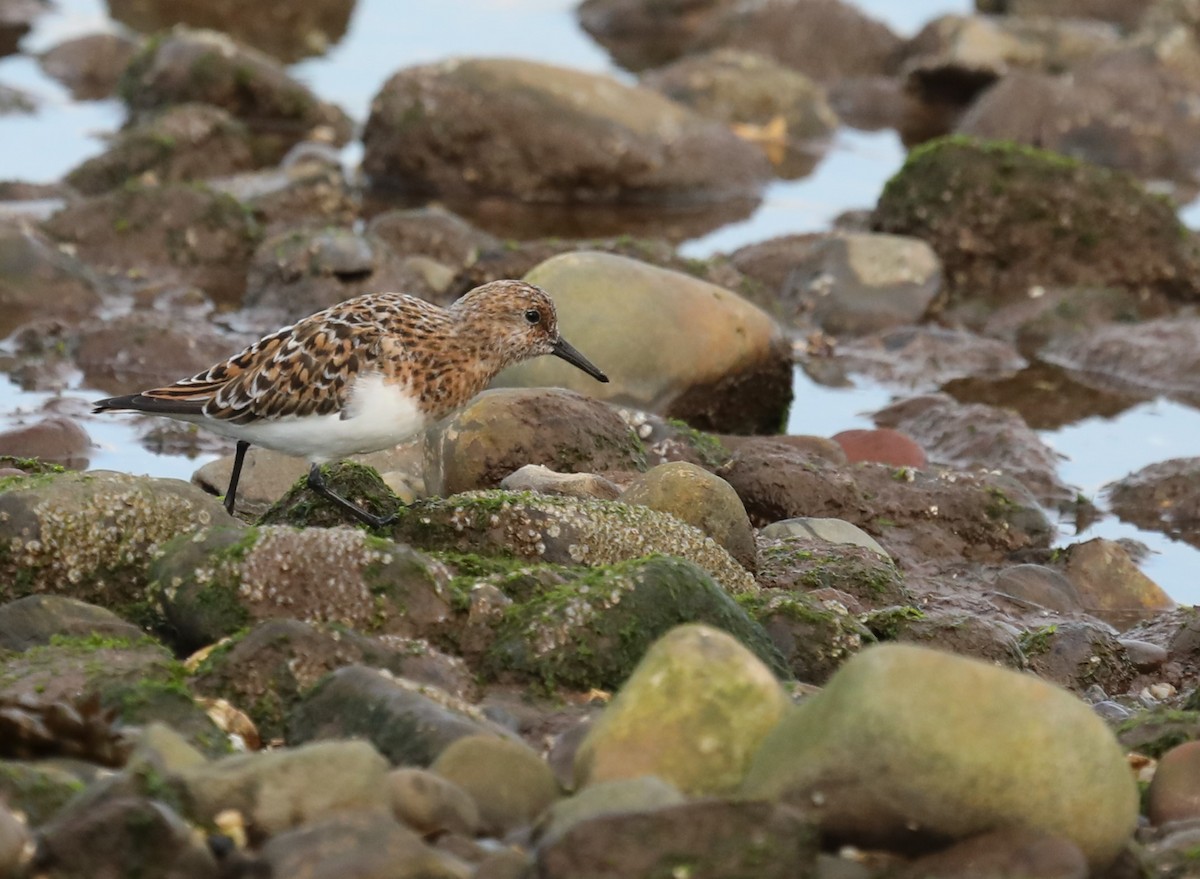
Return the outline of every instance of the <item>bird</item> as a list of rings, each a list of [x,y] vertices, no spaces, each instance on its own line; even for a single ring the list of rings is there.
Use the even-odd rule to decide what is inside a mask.
[[[236,441],[235,458],[223,505],[232,516],[245,453],[252,444],[309,460],[308,487],[371,528],[387,526],[400,514],[376,516],[329,489],[320,466],[353,455],[393,447],[472,399],[506,366],[547,354],[565,360],[600,382],[610,381],[606,375],[561,336],[554,302],[543,288],[518,280],[496,280],[474,288],[445,308],[403,292],[367,293],[326,308],[270,334],[209,369],[167,386],[95,401],[93,412],[128,411],[157,415],[192,423]]]

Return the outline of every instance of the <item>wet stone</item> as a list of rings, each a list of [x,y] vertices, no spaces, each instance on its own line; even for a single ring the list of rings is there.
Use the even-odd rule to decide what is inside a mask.
[[[75,420],[65,416],[53,415],[33,424],[0,431],[0,454],[21,458],[32,458],[78,470],[87,468],[93,444],[85,429]]]
[[[137,50],[138,42],[120,33],[94,33],[66,40],[43,52],[38,58],[42,70],[50,77],[65,85],[76,100],[100,100],[113,96],[122,73]]]
[[[139,640],[144,634],[140,628],[124,620],[108,609],[59,595],[48,594],[28,596],[0,605],[0,649],[20,652],[32,647],[49,645],[55,637],[78,637],[97,636],[104,638]]]
[[[488,721],[476,710],[431,687],[416,684],[364,666],[350,665],[337,670],[318,683],[293,710],[288,721],[287,740],[292,744],[321,740],[355,737],[368,740],[395,766],[429,766],[450,743],[466,736],[483,734],[502,735],[500,728]]]
[[[196,692],[225,699],[247,710],[264,739],[283,738],[287,716],[308,690],[329,673],[345,665],[362,664],[380,669],[415,682],[435,687],[461,699],[473,696],[476,686],[462,660],[443,653],[423,641],[393,636],[369,637],[337,625],[308,623],[286,618],[263,621],[213,653],[198,667],[193,685]]]
[[[387,781],[393,813],[398,821],[425,837],[449,832],[467,836],[477,836],[481,827],[480,809],[467,790],[434,771],[412,768],[398,768],[388,774]]]
[[[515,829],[529,826],[535,818],[559,798],[559,787],[551,769],[539,755],[524,743],[488,736],[477,735],[460,738],[448,745],[431,764],[430,770],[465,791],[478,806],[482,830],[489,835],[500,837]]]
[[[1029,668],[1041,677],[1081,693],[1098,684],[1106,694],[1125,693],[1134,675],[1134,667],[1125,649],[1110,628],[1094,621],[1078,620],[1052,624],[1024,633],[1020,640]]]

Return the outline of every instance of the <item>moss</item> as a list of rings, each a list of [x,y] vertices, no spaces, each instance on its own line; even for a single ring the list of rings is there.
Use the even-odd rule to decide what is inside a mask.
[[[1155,759],[1161,758],[1166,752],[1179,745],[1200,739],[1200,712],[1174,709],[1156,709],[1141,713],[1117,725],[1114,731],[1123,746]]]
[[[683,560],[664,556],[651,556],[592,569],[565,583],[552,587],[506,609],[483,666],[486,674],[495,678],[513,675],[540,682],[549,688],[561,685],[584,689],[591,687],[614,688],[620,684],[640,659],[648,645],[674,626],[686,622],[705,622],[732,633],[779,674],[786,674],[784,663],[764,633],[702,570]]]
[[[905,627],[907,623],[926,619],[926,615],[918,608],[911,606],[904,606],[884,609],[868,614],[864,622],[873,635],[881,641],[894,640]]]
[[[55,766],[21,761],[0,761],[0,796],[10,808],[22,812],[32,826],[37,827],[51,818],[73,798],[85,789],[84,783],[64,770]]]
[[[667,419],[667,423],[676,433],[678,437],[686,442],[697,454],[705,466],[714,469],[728,462],[732,456],[730,452],[720,440],[712,434],[696,429],[679,419]]]
[[[1022,632],[1018,639],[1018,644],[1022,652],[1027,656],[1033,656],[1043,654],[1049,651],[1051,641],[1057,630],[1057,625],[1052,624],[1030,631]]]
[[[376,515],[404,514],[403,504],[386,485],[374,468],[355,462],[345,461],[321,467],[321,471],[329,488],[338,495]],[[301,527],[332,527],[355,521],[350,515],[308,488],[306,475],[298,479],[283,497],[264,513],[258,524],[280,524]]]

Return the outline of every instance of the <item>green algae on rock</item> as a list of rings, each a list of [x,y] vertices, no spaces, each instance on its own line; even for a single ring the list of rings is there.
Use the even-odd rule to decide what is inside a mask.
[[[738,641],[776,674],[786,676],[786,666],[763,630],[701,568],[680,558],[657,556],[600,566],[573,580],[503,609],[482,664],[490,675],[502,678],[515,675],[540,681],[550,686],[615,688],[643,659],[644,652],[661,636],[679,624],[701,622],[722,630]]]
[[[742,793],[751,797],[778,798],[809,811],[820,824],[823,838],[864,847],[941,848],[948,841],[1016,824],[1072,839],[1096,870],[1113,861],[1137,827],[1138,792],[1122,750],[1101,718],[1075,696],[1035,677],[926,648],[891,644],[871,647],[848,661],[820,692],[790,712],[764,741],[748,772]]]
[[[101,605],[129,617],[128,610],[144,605],[149,564],[162,545],[177,536],[220,521],[231,521],[219,503],[201,490],[180,480],[139,477],[104,471],[52,474],[5,480],[0,489],[0,601],[37,593],[54,592]]]
[[[764,629],[785,661],[792,676],[805,683],[821,684],[848,658],[876,639],[869,629],[852,613],[833,590],[823,590],[821,595],[777,589],[765,589],[760,593],[738,597],[738,601]]]
[[[933,141],[913,150],[903,168],[887,184],[871,217],[874,230],[919,237],[928,241],[943,261],[947,283],[934,309],[950,310],[976,324],[996,305],[1026,298],[1035,286],[1113,286],[1175,300],[1194,301],[1200,285],[1200,250],[1166,199],[1148,193],[1132,176],[1104,169],[1054,153],[1007,143],[952,137]]]
[[[365,631],[409,635],[427,634],[450,617],[449,573],[443,564],[412,549],[352,528],[310,528],[299,530],[284,526],[264,526],[257,528],[211,528],[193,535],[183,535],[166,547],[153,567],[154,591],[168,622],[182,646],[195,648],[230,634],[253,620],[287,617],[309,622],[337,622]]]
[[[651,646],[580,745],[575,762],[575,777],[579,786],[652,774],[691,795],[730,793],[738,788],[760,743],[782,718],[791,701],[770,669],[728,633],[703,625],[684,625],[673,628]]]
[[[709,536],[669,515],[648,508],[601,500],[558,497],[524,492],[486,491],[466,492],[448,498],[419,501],[404,510],[393,528],[393,536],[421,549],[498,555],[568,565],[601,566],[658,553],[686,559],[709,573],[727,591],[734,594],[755,591],[754,578]]]

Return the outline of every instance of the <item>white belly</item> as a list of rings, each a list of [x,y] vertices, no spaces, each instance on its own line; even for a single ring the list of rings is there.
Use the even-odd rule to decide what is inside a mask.
[[[319,463],[336,460],[355,454],[371,452],[392,447],[423,429],[427,421],[414,396],[395,384],[386,384],[378,374],[361,377],[355,384],[345,413],[292,417],[241,424],[198,417],[181,419],[196,423],[216,433]]]

